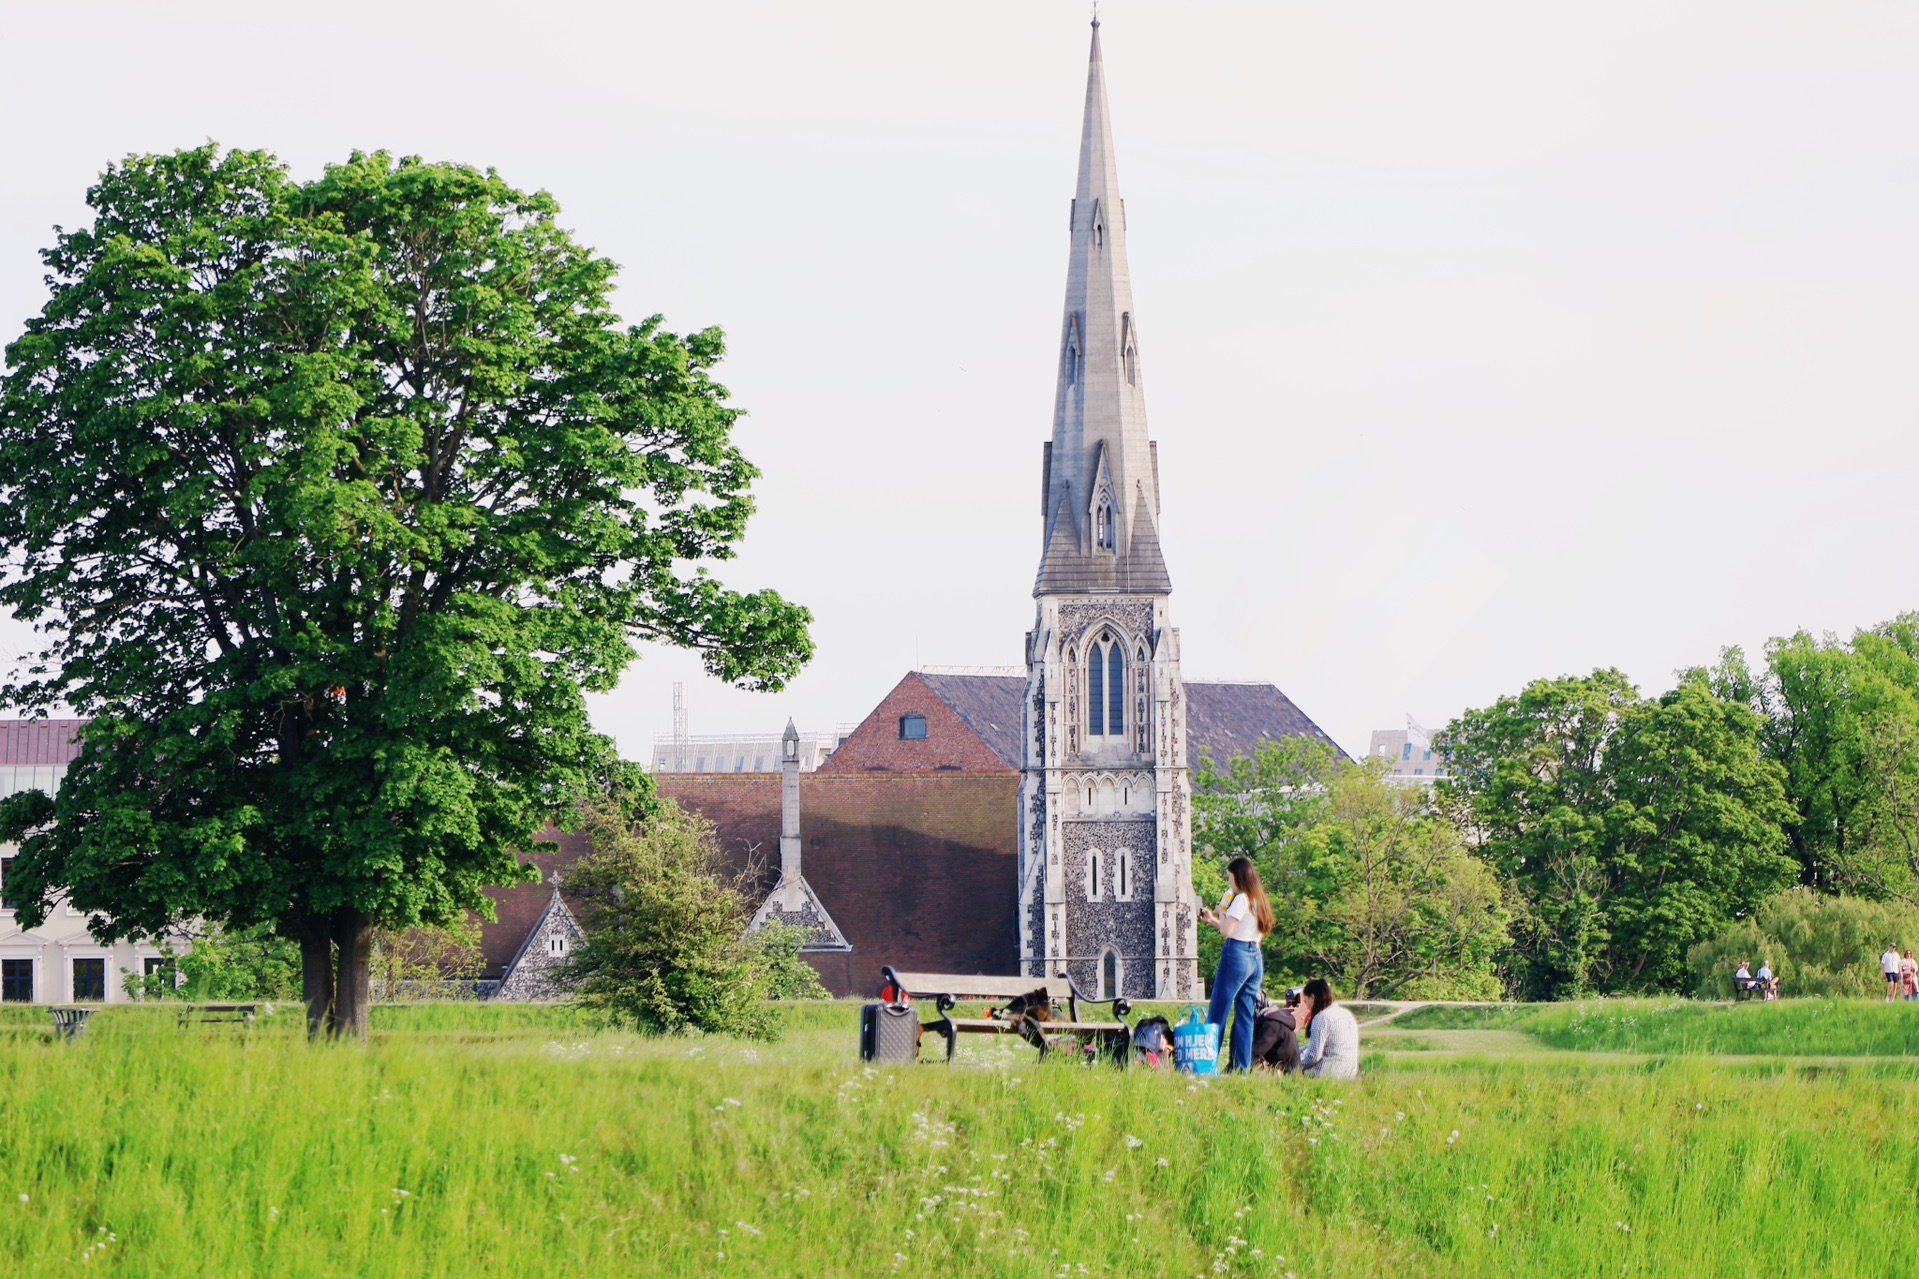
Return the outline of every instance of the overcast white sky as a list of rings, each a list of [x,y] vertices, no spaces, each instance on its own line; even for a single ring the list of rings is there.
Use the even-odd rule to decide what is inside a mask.
[[[1617,664],[1652,691],[1719,649],[1803,627],[1845,633],[1919,604],[1913,569],[1919,471],[1919,5],[1888,3],[1224,3],[1106,0],[1102,18],[1153,432],[1160,444],[1166,553],[1188,677],[1272,679],[1350,750],[1410,711],[1431,727],[1535,678]],[[786,693],[748,696],[705,679],[689,655],[650,650],[594,714],[633,758],[669,728],[672,681],[687,680],[695,733],[856,721],[913,664],[1017,664],[1040,544],[1039,460],[1049,423],[1088,35],[1082,2],[659,4],[21,4],[0,5],[0,339],[43,302],[37,251],[54,223],[80,224],[87,184],[110,159],[205,141],[274,150],[305,177],[358,146],[472,162],[557,195],[577,235],[624,265],[620,306],[683,329],[720,323],[762,507],[728,581],[775,587],[815,610],[819,656]]]

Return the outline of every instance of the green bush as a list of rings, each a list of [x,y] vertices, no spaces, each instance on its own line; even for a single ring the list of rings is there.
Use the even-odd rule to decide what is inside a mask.
[[[1902,949],[1919,943],[1919,912],[1907,906],[1855,897],[1832,896],[1796,887],[1767,898],[1753,916],[1733,923],[1715,936],[1691,948],[1687,958],[1697,998],[1726,999],[1733,995],[1733,975],[1740,960],[1750,960],[1755,972],[1761,963],[1769,961],[1786,994],[1797,996],[1867,996],[1884,992],[1879,957],[1889,942]]]
[[[750,916],[746,883],[728,874],[711,823],[668,802],[637,830],[615,809],[590,812],[584,824],[594,846],[567,874],[567,891],[577,902],[586,938],[560,976],[584,1008],[645,1033],[705,1032],[771,1040],[779,1036],[784,1021],[767,1002],[770,997],[824,993],[801,980],[795,937],[777,930],[769,944],[746,931]]]

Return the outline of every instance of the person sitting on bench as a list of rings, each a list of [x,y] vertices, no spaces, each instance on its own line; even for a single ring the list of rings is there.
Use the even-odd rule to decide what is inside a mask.
[[[1756,979],[1764,993],[1766,999],[1777,999],[1779,995],[1779,983],[1777,977],[1770,968],[1769,959],[1762,959],[1762,964],[1756,975]]]

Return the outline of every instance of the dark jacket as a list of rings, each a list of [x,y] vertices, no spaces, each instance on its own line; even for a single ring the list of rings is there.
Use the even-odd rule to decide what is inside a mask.
[[[1269,1004],[1259,1011],[1254,1027],[1253,1058],[1255,1063],[1275,1067],[1283,1073],[1292,1073],[1298,1069],[1300,1054],[1295,1017],[1291,1011],[1281,1006]]]

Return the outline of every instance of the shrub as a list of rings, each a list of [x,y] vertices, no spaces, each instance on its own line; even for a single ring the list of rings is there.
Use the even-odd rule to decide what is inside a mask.
[[[1858,996],[1882,993],[1884,985],[1877,959],[1889,942],[1919,946],[1919,911],[1901,904],[1822,894],[1803,887],[1782,891],[1765,900],[1753,916],[1732,923],[1715,936],[1691,948],[1687,959],[1697,997],[1727,999],[1733,994],[1732,974],[1742,958],[1755,966],[1769,960],[1787,995]]]
[[[668,803],[636,829],[612,808],[587,814],[584,824],[594,846],[567,875],[567,895],[579,903],[578,917],[587,937],[559,978],[585,1007],[645,1033],[708,1032],[764,1039],[777,1038],[782,1021],[767,999],[795,988],[798,947],[780,932],[767,944],[746,932],[750,914],[743,876],[728,874],[710,822]]]

